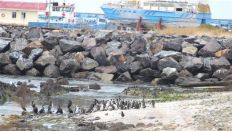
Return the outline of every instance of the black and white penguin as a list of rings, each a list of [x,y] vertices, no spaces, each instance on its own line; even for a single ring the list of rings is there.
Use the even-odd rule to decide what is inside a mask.
[[[63,111],[60,105],[59,105],[57,109],[56,115],[57,114],[63,114]]]
[[[51,103],[49,103],[47,112],[48,114],[52,114],[52,110],[51,112],[52,108],[52,101],[49,102]]]
[[[123,111],[121,111],[121,117],[124,117],[125,115]]]
[[[34,115],[35,114],[38,114],[38,109],[35,104],[33,100],[32,102],[32,106]]]
[[[43,104],[42,107],[39,112],[39,114],[41,114],[45,113],[45,110]]]
[[[69,114],[70,113],[74,113],[71,107],[72,105],[72,101],[70,99],[68,102],[68,107],[67,105],[68,109]]]
[[[155,100],[151,100],[152,107],[155,108]]]

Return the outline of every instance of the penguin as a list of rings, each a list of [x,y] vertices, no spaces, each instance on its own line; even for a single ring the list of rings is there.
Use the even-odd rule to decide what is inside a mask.
[[[50,114],[52,114],[52,110],[51,112],[52,106],[52,102],[50,100],[50,104],[49,102],[47,113]]]
[[[70,113],[74,113],[72,109],[71,110],[72,102],[70,99],[68,102],[68,107],[67,105],[68,109],[69,114]]]
[[[38,114],[38,109],[35,104],[33,100],[32,102],[32,106],[34,115],[35,114]]]
[[[63,111],[60,105],[59,105],[57,109],[56,115],[57,114],[63,114]]]
[[[42,107],[40,111],[39,110],[39,114],[41,114],[45,113],[44,106],[42,104]]]
[[[121,111],[121,117],[123,118],[125,115],[123,111]]]
[[[155,108],[155,100],[152,100],[151,103],[152,103],[152,107]]]

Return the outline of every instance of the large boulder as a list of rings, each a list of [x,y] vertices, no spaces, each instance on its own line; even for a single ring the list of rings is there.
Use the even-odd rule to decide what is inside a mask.
[[[105,66],[109,64],[108,63],[105,50],[103,47],[95,47],[91,49],[91,54],[95,60],[99,63],[99,65]]]
[[[26,72],[26,75],[31,76],[40,76],[42,74],[35,68],[33,68],[29,70]]]
[[[89,38],[87,37],[85,38],[84,39],[81,45],[82,45],[83,48],[85,48],[85,50],[90,50],[97,45],[95,44],[97,43],[95,38]]]
[[[50,49],[50,52],[55,58],[59,58],[58,57],[63,55],[63,53],[59,45],[55,46],[51,51]]]
[[[101,88],[101,86],[99,84],[95,83],[94,84],[90,84],[89,87],[89,89],[98,90],[102,89]]]
[[[43,49],[44,48],[40,41],[33,41],[27,45],[22,51],[27,55],[29,56],[32,50],[35,49],[39,48]]]
[[[212,39],[209,41],[210,42],[206,44],[203,48],[199,50],[198,55],[205,57],[214,57],[215,55],[214,54],[222,48],[221,45],[216,41],[218,40]]]
[[[164,68],[168,67],[175,68],[179,71],[180,69],[181,71],[181,66],[180,65],[177,61],[170,57],[165,58],[161,59],[160,59],[158,63],[158,68],[161,72]]]
[[[33,66],[33,60],[24,58],[22,58],[22,57],[18,59],[16,63],[17,67],[22,71],[25,71],[31,69]]]
[[[50,35],[49,35],[43,39],[45,40],[43,41],[42,42],[43,46],[47,49],[50,50],[54,48],[55,46],[59,45],[59,40],[58,36]]]
[[[81,69],[86,70],[92,70],[99,66],[98,62],[90,58],[86,58],[82,61],[81,65]]]
[[[55,65],[48,65],[44,70],[43,75],[44,73],[44,76],[52,78],[56,78],[60,76],[60,72],[58,67]]]
[[[20,51],[27,47],[28,41],[24,38],[16,38],[15,41],[10,43],[10,50],[13,51]]]
[[[59,44],[61,49],[63,52],[64,53],[71,52],[69,53],[74,52],[78,52],[83,51],[83,49],[80,42],[71,40],[64,39],[60,39],[62,40],[59,40]]]
[[[176,68],[172,68],[168,67],[166,68],[164,68],[161,74],[161,78],[166,79],[167,79],[175,81],[178,77],[178,72]]]
[[[143,68],[150,68],[151,67],[151,63],[150,56],[147,54],[139,54],[141,55],[136,55],[136,60],[140,62]]]
[[[185,46],[182,50],[182,53],[189,55],[196,56],[197,52],[198,52],[198,48],[195,47],[191,45],[186,47]]]
[[[157,53],[153,56],[156,57],[158,57],[160,59],[164,58],[169,57],[177,58],[181,56],[181,53],[180,52],[172,51],[161,51]]]
[[[182,66],[183,67],[192,73],[195,74],[201,70],[204,64],[201,58],[193,57],[189,56],[185,56],[180,63]]]
[[[43,49],[39,48],[35,48],[37,49],[33,49],[30,54],[28,58],[33,60],[34,61],[38,59],[36,58],[39,58],[42,54],[43,53]]]
[[[1,53],[0,56],[0,67],[3,66],[10,64],[11,64],[11,61],[8,54],[4,53]]]
[[[106,82],[109,82],[113,80],[114,76],[113,74],[101,73],[93,73],[87,77],[90,79],[94,78],[92,79],[97,80],[98,80]]]
[[[106,48],[106,54],[109,56],[119,54],[123,54],[121,50],[120,49],[122,45],[122,43],[118,41],[110,41],[112,42],[108,42]]]
[[[96,67],[95,71],[101,73],[112,74],[116,73],[117,69],[116,67],[112,65],[113,66],[104,66]]]
[[[119,76],[116,80],[116,81],[125,82],[131,82],[132,80],[132,78],[129,72],[125,72]]]
[[[63,61],[62,59],[59,69],[61,74],[67,76],[71,76],[73,72],[74,73],[75,73],[77,69],[81,68],[80,67],[80,63],[79,63],[74,59],[64,59]]]
[[[32,41],[37,40],[42,40],[43,38],[42,32],[41,28],[35,27],[31,27],[29,30],[29,34],[28,32],[27,38]]]
[[[25,59],[26,55],[21,51],[14,51],[10,53],[9,56],[12,62],[15,63],[16,63],[19,58],[24,57]]]
[[[197,75],[195,75],[195,78],[197,78],[203,81],[211,77],[209,75],[208,73],[197,73]]]
[[[139,36],[137,37],[136,37],[132,44],[130,46],[130,52],[133,54],[140,54],[145,52],[146,51],[146,47],[147,43],[145,39],[143,37]]]
[[[182,49],[182,44],[183,40],[181,39],[177,39],[169,41],[165,43],[164,44],[163,49],[166,50],[171,50],[180,52]]]
[[[131,63],[130,66],[130,72],[133,74],[137,73],[142,69],[142,65],[139,61],[135,61]]]
[[[44,67],[50,64],[51,64],[55,65],[56,61],[56,59],[52,54],[51,56],[50,52],[46,51],[44,51],[42,55],[35,61],[35,64],[40,67]]]
[[[3,67],[3,73],[11,75],[20,75],[21,73],[15,64],[9,64]]]
[[[152,69],[158,69],[158,65],[159,59],[158,57],[152,56],[150,61],[150,65]]]
[[[156,70],[152,70],[151,68],[145,68],[147,69],[142,69],[139,73],[139,74],[134,76],[136,80],[137,79],[141,80],[145,82],[150,82],[155,78],[161,77],[160,76],[160,71]]]
[[[176,85],[184,84],[195,83],[202,81],[201,80],[197,78],[191,77],[180,77],[176,79],[175,82]]]
[[[5,52],[9,46],[10,45],[10,41],[8,40],[0,39],[0,53],[3,52]]]
[[[217,59],[218,58],[213,59],[212,63],[211,61],[211,66],[213,71],[217,70],[221,68],[228,69],[230,69],[230,62],[224,57],[219,58]]]
[[[230,74],[230,71],[227,69],[222,69],[224,68],[220,69],[219,69],[214,72],[212,76],[212,77],[217,78],[220,80],[224,79],[226,76]]]

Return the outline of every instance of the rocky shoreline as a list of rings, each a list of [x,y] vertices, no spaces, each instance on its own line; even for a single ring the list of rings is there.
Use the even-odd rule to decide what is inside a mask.
[[[80,79],[87,79],[104,81],[137,82],[150,82],[155,85],[183,84],[184,83],[205,81],[207,82],[228,81],[232,79],[231,70],[230,70],[232,59],[232,40],[225,38],[215,38],[204,36],[200,37],[190,36],[160,35],[153,32],[149,32],[145,34],[113,31],[71,31],[49,30],[37,28],[7,27],[0,27],[0,73],[4,74],[17,75],[42,76],[54,78],[60,77],[64,77]]]

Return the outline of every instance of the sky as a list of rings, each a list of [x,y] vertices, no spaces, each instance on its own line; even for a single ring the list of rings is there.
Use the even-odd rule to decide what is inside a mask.
[[[202,1],[206,2],[210,5],[212,16],[215,19],[232,19],[232,0],[176,0],[179,1],[191,1],[189,2],[198,1]],[[103,13],[100,8],[101,5],[107,2],[118,1],[116,0],[53,0],[55,1],[59,1],[61,2],[65,1],[67,3],[75,3],[76,7],[76,11],[79,12],[97,13]],[[46,0],[38,0],[36,1],[46,2]],[[31,0],[22,0],[25,1],[33,1]]]

